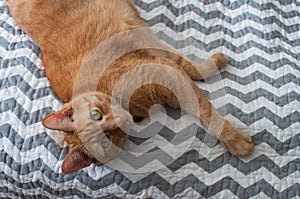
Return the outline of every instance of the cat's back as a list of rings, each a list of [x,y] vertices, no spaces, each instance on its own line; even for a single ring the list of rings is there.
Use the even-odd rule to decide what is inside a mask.
[[[147,24],[140,18],[132,0],[8,0],[10,11],[18,26],[24,31],[38,44],[42,51],[42,57],[48,79],[56,94],[64,101],[69,101],[72,94],[73,86],[77,72],[86,56],[101,42],[117,34],[128,30],[147,26]]]
[[[95,42],[104,40],[113,35],[136,26],[145,26],[131,0],[49,0],[8,0],[10,11],[18,26],[28,34],[42,49],[49,47],[49,42],[54,44],[57,48],[59,44],[64,45],[71,40],[77,39],[79,43],[84,40],[80,45],[82,49],[87,40]]]

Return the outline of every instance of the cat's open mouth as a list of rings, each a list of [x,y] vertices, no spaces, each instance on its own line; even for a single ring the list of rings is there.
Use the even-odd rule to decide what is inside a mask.
[[[73,115],[73,110],[66,110],[62,113],[65,115],[66,119],[67,119],[72,122],[74,122]]]

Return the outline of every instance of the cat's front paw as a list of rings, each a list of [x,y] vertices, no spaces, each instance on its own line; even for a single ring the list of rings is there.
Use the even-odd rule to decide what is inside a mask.
[[[241,157],[250,156],[253,151],[254,145],[252,142],[252,138],[248,134],[234,130],[236,131],[228,132],[220,137],[220,142],[222,146],[230,151],[233,155]]]
[[[213,61],[219,69],[222,68],[227,65],[228,61],[228,58],[222,53],[216,53],[211,57]]]

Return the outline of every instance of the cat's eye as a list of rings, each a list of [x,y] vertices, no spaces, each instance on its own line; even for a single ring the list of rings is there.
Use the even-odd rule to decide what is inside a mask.
[[[90,113],[90,116],[93,120],[98,121],[102,120],[102,113],[101,115],[100,111],[96,110],[92,110]]]

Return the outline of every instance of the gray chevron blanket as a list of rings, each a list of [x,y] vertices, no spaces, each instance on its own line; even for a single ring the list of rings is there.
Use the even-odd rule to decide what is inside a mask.
[[[254,154],[247,158],[238,158],[225,151],[216,140],[207,134],[198,120],[180,111],[167,107],[154,114],[151,122],[133,131],[127,146],[132,152],[123,157],[118,157],[107,165],[101,166],[93,165],[74,174],[64,175],[61,170],[62,161],[68,150],[66,145],[55,131],[46,130],[41,124],[41,118],[63,106],[54,94],[45,75],[39,49],[27,35],[17,27],[11,17],[5,0],[0,0],[0,180],[0,198],[7,198],[234,198],[300,198],[300,114],[300,2],[295,0],[262,1],[228,0],[217,1],[187,0],[134,0],[142,16],[146,20],[163,42],[171,46],[194,61],[200,63],[215,52],[222,52],[228,55],[230,64],[222,71],[206,81],[197,83],[221,114],[235,126],[251,135],[255,144]],[[143,135],[152,135],[142,137],[136,136],[138,132]]]

